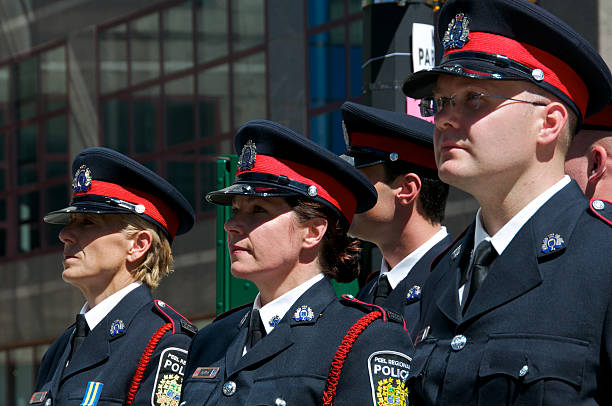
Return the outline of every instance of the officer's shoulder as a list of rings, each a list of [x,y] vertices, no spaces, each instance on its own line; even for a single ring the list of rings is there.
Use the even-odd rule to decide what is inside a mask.
[[[360,320],[364,320],[370,317],[372,322],[379,318],[383,322],[388,322],[400,324],[405,328],[405,322],[403,316],[399,313],[393,310],[359,300],[351,295],[343,295],[339,300],[340,304],[346,307],[358,310],[357,316],[361,316]]]
[[[249,309],[253,306],[253,301],[233,308],[224,312],[223,312],[218,315],[213,319],[213,324],[221,321],[225,321],[232,320],[236,318],[240,319],[245,316],[243,315],[250,310]]]
[[[157,314],[161,316],[164,321],[172,324],[172,329],[169,331],[173,334],[184,334],[192,338],[196,334],[198,330],[187,318],[163,301],[159,300],[153,300],[153,309]]]
[[[612,226],[612,202],[602,199],[594,198],[590,200],[589,209],[592,214],[597,218],[609,226]]]

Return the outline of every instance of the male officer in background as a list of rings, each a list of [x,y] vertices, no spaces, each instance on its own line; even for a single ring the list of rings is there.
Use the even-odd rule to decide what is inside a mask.
[[[341,109],[347,142],[347,155],[353,157],[355,167],[368,178],[377,190],[378,198],[376,205],[365,213],[356,214],[349,232],[353,236],[376,244],[383,256],[380,275],[371,279],[358,294],[358,299],[386,307],[403,313],[409,331],[413,333],[419,318],[421,289],[430,272],[430,263],[452,240],[442,223],[449,186],[438,179],[433,152],[433,125],[424,120],[401,113],[383,110],[346,101]]]
[[[420,99],[423,112],[435,116],[434,147],[440,179],[473,195],[481,206],[472,225],[432,264],[433,271],[424,287],[421,318],[409,380],[411,404],[462,405],[570,405],[612,404],[612,392],[608,387],[612,377],[612,258],[608,254],[612,241],[612,230],[592,212],[579,186],[564,174],[565,154],[582,118],[603,109],[612,96],[612,77],[598,53],[568,25],[528,0],[447,0],[440,13],[438,31],[445,51],[439,66],[410,75],[403,87],[405,94]]]
[[[565,168],[566,173],[576,181],[589,199],[601,199],[612,200],[612,147],[612,103],[598,113],[585,119],[580,131],[572,143],[566,157]],[[597,203],[595,209],[600,211],[601,203]]]

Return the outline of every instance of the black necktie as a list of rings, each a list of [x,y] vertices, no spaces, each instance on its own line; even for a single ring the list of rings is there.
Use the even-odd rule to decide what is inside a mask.
[[[253,309],[251,313],[251,319],[249,329],[249,334],[247,342],[247,349],[251,348],[260,340],[266,335],[266,331],[261,319],[260,314],[258,309]]]
[[[382,305],[391,291],[391,286],[386,275],[383,275],[379,278],[374,297],[373,303],[377,305]]]
[[[473,262],[464,279],[469,281],[469,292],[466,297],[465,287],[466,289],[468,287],[467,283],[464,288],[463,313],[464,313],[469,303],[473,298],[474,295],[486,277],[487,276],[488,268],[495,258],[497,257],[497,253],[490,241],[484,240],[477,247],[473,256]]]
[[[76,319],[76,323],[71,350],[70,357],[71,359],[87,336],[89,329],[86,318],[85,318],[84,314],[77,314]]]

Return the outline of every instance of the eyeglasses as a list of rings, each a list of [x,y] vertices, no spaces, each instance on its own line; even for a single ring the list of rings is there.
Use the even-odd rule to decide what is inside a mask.
[[[453,95],[449,97],[427,97],[422,99],[419,105],[422,118],[423,117],[430,117],[439,114],[445,107],[450,106],[454,108],[459,104],[470,110],[478,110],[480,107],[482,97],[487,97],[518,102],[531,104],[535,106],[546,106],[546,103],[530,101],[482,93],[467,93],[463,96],[463,100],[457,101],[457,95]]]

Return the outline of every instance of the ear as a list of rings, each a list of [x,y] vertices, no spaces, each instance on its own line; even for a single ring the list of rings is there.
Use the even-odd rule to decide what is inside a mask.
[[[303,241],[303,248],[311,248],[315,246],[320,243],[324,236],[328,226],[328,222],[327,219],[320,217],[315,217],[307,221],[305,229],[306,231]]]
[[[600,145],[594,145],[589,152],[588,157],[588,165],[587,169],[588,181],[590,183],[595,183],[599,181],[603,176],[606,171],[607,167],[607,153],[604,147]]]
[[[412,204],[418,196],[422,186],[421,181],[419,176],[413,173],[409,173],[397,178],[401,183],[401,188],[397,189],[396,197],[400,205],[406,206]]]
[[[130,240],[131,245],[127,253],[127,261],[133,263],[134,263],[142,259],[148,251],[152,244],[153,237],[151,232],[147,230],[139,230]]]
[[[542,124],[539,130],[537,141],[539,145],[550,145],[557,140],[569,118],[569,114],[564,105],[558,102],[551,102],[545,106],[542,106],[544,116],[543,117]]]

